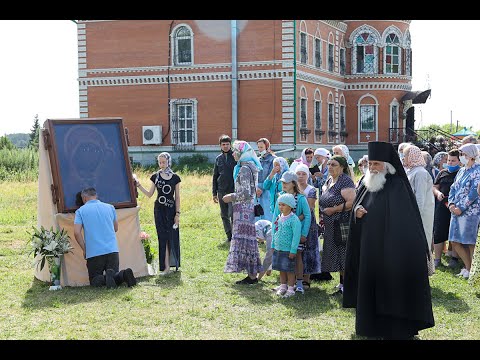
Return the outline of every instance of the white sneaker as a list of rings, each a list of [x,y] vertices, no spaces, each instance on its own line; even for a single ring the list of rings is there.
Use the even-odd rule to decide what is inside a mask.
[[[464,276],[464,275],[467,270],[464,268],[462,268],[460,272],[460,274],[459,272],[456,276],[460,277]]]
[[[295,291],[300,293],[303,294],[305,293],[305,291],[302,285],[300,288],[298,285],[295,289]]]
[[[287,289],[285,288],[280,288],[276,291],[276,295],[280,296],[284,297],[283,296],[287,291]]]
[[[469,279],[470,273],[468,270],[464,270],[466,271],[463,273],[463,278],[465,279]]]
[[[285,298],[286,298],[290,297],[295,296],[295,291],[289,290],[288,289],[282,297]]]

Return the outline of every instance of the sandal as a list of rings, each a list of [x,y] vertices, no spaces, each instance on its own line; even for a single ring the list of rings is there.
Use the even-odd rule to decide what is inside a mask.
[[[311,283],[307,281],[303,280],[302,283],[303,287],[305,290],[310,289],[311,285]]]

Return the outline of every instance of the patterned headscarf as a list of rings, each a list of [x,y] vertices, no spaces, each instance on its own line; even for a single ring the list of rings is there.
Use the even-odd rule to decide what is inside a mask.
[[[408,168],[412,168],[420,166],[425,167],[426,163],[421,150],[416,146],[414,145],[410,145],[404,149],[404,154],[407,149],[409,154],[405,156],[409,163]]]
[[[260,172],[263,168],[255,152],[249,144],[245,141],[239,140],[235,140],[232,146],[232,150],[238,154],[240,154],[239,159],[236,166],[235,165],[233,175],[235,181],[240,171],[241,166],[241,162],[253,162]]]
[[[169,175],[174,173],[171,168],[172,163],[172,159],[170,154],[167,152],[163,152],[158,155],[157,160],[161,157],[165,158],[167,161],[167,168],[165,169],[160,169],[159,172],[164,174]]]
[[[439,152],[433,157],[433,161],[432,162],[434,167],[439,168],[440,164],[441,161],[443,157],[448,156],[448,153],[446,152]]]
[[[276,162],[280,164],[280,173],[275,174],[275,178],[277,182],[279,181],[283,174],[284,173],[289,170],[289,166],[287,161],[285,158],[281,157],[276,157],[273,161],[274,164]]]

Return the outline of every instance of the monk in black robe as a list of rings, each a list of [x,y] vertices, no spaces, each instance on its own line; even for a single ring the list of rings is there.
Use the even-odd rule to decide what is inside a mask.
[[[419,330],[434,327],[434,322],[427,266],[427,260],[430,255],[417,203],[406,175],[397,153],[389,142],[369,142],[368,147],[369,168],[358,190],[353,204],[350,222],[350,232],[347,244],[344,283],[343,308],[356,308],[356,335],[394,339],[407,339],[417,335]]]

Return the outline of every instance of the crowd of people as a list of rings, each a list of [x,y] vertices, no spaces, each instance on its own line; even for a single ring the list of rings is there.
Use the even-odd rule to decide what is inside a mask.
[[[410,142],[401,144],[396,151],[391,143],[369,142],[367,153],[358,160],[359,177],[355,176],[353,160],[346,145],[335,145],[331,152],[324,148],[305,148],[292,163],[272,151],[267,138],[257,140],[258,153],[245,141],[237,140],[232,143],[228,136],[222,135],[219,140],[222,152],[216,159],[213,180],[213,196],[234,207],[231,222],[224,226],[228,241],[231,228],[231,244],[224,271],[230,273],[247,273],[246,277],[235,282],[239,284],[254,284],[274,270],[279,272],[280,284],[272,290],[280,297],[293,297],[308,290],[313,279],[332,279],[330,273],[339,272],[339,281],[331,295],[343,296],[343,306],[356,308],[356,328],[359,335],[398,338],[413,337],[420,330],[434,326],[429,280],[435,269],[443,265],[442,254],[450,256],[449,267],[464,266],[458,276],[477,284],[479,275],[473,269],[480,259],[475,253],[480,216],[480,162],[478,145],[468,142],[453,150],[438,153],[433,157]],[[219,183],[229,178],[230,193],[219,191]],[[233,171],[224,162],[230,151],[236,163]],[[255,216],[254,205],[259,204],[264,208],[264,215]],[[265,244],[265,259],[260,258],[259,244]],[[342,224],[348,223],[349,232],[344,235]],[[221,205],[222,221],[226,218]]]
[[[442,265],[442,253],[451,257],[446,266],[454,268],[463,264],[458,276],[480,287],[480,253],[476,245],[480,220],[480,145],[470,138],[457,149],[437,153],[433,158],[412,143],[401,143],[396,151],[391,143],[368,142],[368,152],[358,160],[358,177],[354,171],[355,164],[346,145],[335,145],[331,152],[325,148],[305,148],[298,159],[291,162],[273,152],[268,139],[259,138],[256,152],[248,142],[222,135],[219,139],[221,153],[216,157],[212,180],[213,202],[218,203],[229,250],[224,269],[224,273],[245,273],[246,277],[235,282],[239,285],[253,285],[274,271],[279,271],[279,285],[272,289],[281,298],[300,296],[310,289],[312,280],[332,280],[331,273],[339,272],[339,281],[331,295],[342,297],[343,308],[356,308],[356,331],[358,335],[387,338],[411,338],[421,330],[434,326],[429,278]],[[97,200],[95,189],[85,189],[81,194],[84,205],[77,210],[75,217],[75,236],[84,251],[91,285],[115,287],[124,282],[130,287],[137,283],[131,269],[119,270],[115,233],[118,227],[114,208]],[[159,245],[159,263],[162,276],[180,268],[180,177],[171,168],[172,160],[169,152],[158,154],[159,170],[150,176],[150,187],[144,187],[137,178],[134,185],[149,198],[156,194],[154,216]],[[109,237],[108,246],[100,246],[99,237]],[[259,244],[265,244],[265,255],[262,260]],[[263,207],[263,214],[254,213],[257,206]]]

